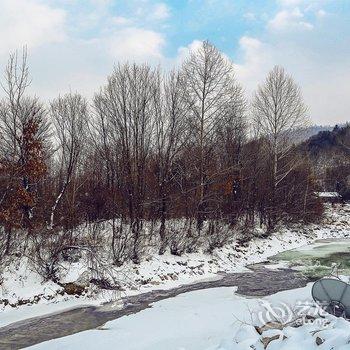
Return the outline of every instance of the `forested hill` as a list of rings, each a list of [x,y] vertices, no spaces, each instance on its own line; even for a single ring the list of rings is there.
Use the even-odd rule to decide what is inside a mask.
[[[350,153],[350,124],[346,124],[346,125],[342,127],[336,126],[331,130],[326,130],[318,132],[317,134],[312,136],[302,143],[302,148],[308,152],[312,159],[316,160],[320,157],[327,156],[347,157]]]
[[[350,124],[347,124],[341,127],[335,126],[331,131],[321,131],[300,144],[300,147],[303,153],[308,155],[310,160],[314,167],[316,176],[318,179],[323,190],[332,191],[339,191],[345,196],[350,198]]]
[[[303,142],[308,140],[312,137],[316,135],[321,132],[326,131],[332,131],[334,127],[334,124],[333,126],[329,125],[313,125],[307,127],[300,132],[297,133],[296,140],[300,142]]]

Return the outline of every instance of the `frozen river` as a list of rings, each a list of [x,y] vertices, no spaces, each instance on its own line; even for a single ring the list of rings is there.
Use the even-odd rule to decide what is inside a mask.
[[[0,349],[16,349],[34,345],[33,349],[120,349],[127,350],[140,349],[151,350],[224,349],[231,349],[233,333],[242,322],[247,322],[247,318],[251,317],[251,311],[257,308],[263,297],[291,303],[295,299],[311,299],[310,293],[311,281],[330,272],[332,264],[338,264],[343,274],[349,274],[350,240],[323,240],[307,246],[281,253],[271,258],[269,262],[250,266],[252,272],[229,274],[223,274],[220,279],[183,286],[168,290],[153,291],[124,299],[124,306],[120,309],[108,304],[101,307],[83,307],[59,313],[22,321],[0,328]]]

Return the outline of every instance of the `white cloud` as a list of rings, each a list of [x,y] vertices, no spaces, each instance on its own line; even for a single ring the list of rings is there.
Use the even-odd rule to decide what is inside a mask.
[[[243,36],[239,42],[240,51],[241,55],[239,63],[235,65],[237,79],[245,88],[249,98],[258,85],[264,81],[268,71],[272,69],[274,65],[281,65],[285,67],[288,73],[290,73],[301,87],[306,103],[309,107],[310,117],[314,123],[325,124],[339,123],[348,120],[348,113],[349,105],[346,101],[350,91],[348,82],[350,78],[350,66],[348,61],[338,62],[331,62],[329,59],[332,55],[325,59],[315,60],[315,52],[303,40],[295,40],[291,41],[287,40],[283,37],[274,37],[273,41],[265,42],[253,37]],[[341,46],[334,49],[340,50]]]
[[[64,27],[66,14],[62,9],[57,9],[49,6],[37,0],[0,0],[0,54],[6,54],[10,51],[25,45],[29,48],[37,47],[44,44],[63,41],[65,38],[65,31]]]
[[[164,3],[157,3],[152,10],[152,12],[149,17],[150,19],[157,20],[162,20],[166,19],[170,17],[170,10],[168,6]]]
[[[155,59],[160,59],[163,57],[162,53],[162,49],[165,43],[163,35],[155,31],[143,29],[135,27],[129,27],[115,32],[107,41],[109,51],[112,56],[122,60],[126,60],[145,61]]]
[[[200,40],[193,40],[189,45],[180,47],[178,49],[177,56],[175,60],[175,64],[178,65],[182,64],[185,59],[189,56],[190,52],[191,52],[195,51],[201,47],[202,43],[202,41]]]
[[[327,15],[326,11],[325,11],[322,9],[321,9],[316,12],[316,16],[319,18],[322,18],[326,16]]]
[[[321,19],[327,15],[327,13],[322,7],[328,0],[276,0],[278,5],[280,6],[280,10],[268,23],[268,28],[277,31],[299,31],[310,30],[314,29],[314,24],[309,21],[305,19],[305,15],[308,15],[310,19]]]
[[[33,83],[30,91],[47,100],[70,91],[77,91],[91,98],[101,85],[105,84],[107,76],[112,72],[114,64],[127,61],[141,63],[146,62],[155,66],[165,61],[162,51],[165,40],[162,35],[154,31],[142,29],[134,27],[127,27],[116,31],[108,36],[97,38],[90,40],[75,39],[66,41],[63,45],[51,45],[42,49],[33,52],[29,52],[30,66],[33,79]]]
[[[243,85],[246,89],[249,96],[252,92],[257,86],[265,77],[268,71],[271,67],[271,63],[272,59],[270,53],[270,48],[265,44],[259,40],[259,39],[247,36],[240,37],[239,43],[240,51],[242,55],[242,62],[239,64],[234,64],[237,78]]]
[[[6,63],[9,51],[19,48],[23,45],[27,45],[29,49],[29,60],[31,75],[33,79],[30,91],[46,100],[65,92],[71,91],[78,91],[89,97],[96,91],[110,73],[115,63],[126,61],[146,62],[155,65],[165,61],[162,51],[166,41],[164,35],[157,31],[141,27],[137,18],[127,18],[118,14],[113,16],[109,8],[112,0],[88,0],[91,6],[78,13],[67,9],[76,9],[75,5],[67,4],[69,0],[62,0],[61,4],[66,10],[56,8],[48,5],[54,1],[42,0],[0,0],[0,76],[2,68]],[[156,12],[158,18],[165,16],[165,12]]]
[[[256,55],[257,52],[261,49],[263,44],[262,43],[260,40],[252,37],[246,36],[244,36],[240,38],[239,43],[241,48],[245,51],[246,57],[246,58],[253,59]]]
[[[159,6],[163,0],[157,0],[157,6],[149,0],[134,0],[134,6],[142,6],[138,14],[134,11],[113,13],[110,6],[116,0],[86,0],[86,8],[79,12],[81,0],[0,0],[0,76],[7,58],[8,51],[18,48],[25,43],[29,48],[29,59],[31,74],[34,80],[30,91],[45,99],[70,91],[78,91],[89,97],[105,82],[107,75],[111,73],[114,63],[125,60],[148,63],[155,65],[160,63],[166,70],[178,65],[187,57],[189,52],[198,48],[202,41],[195,40],[188,45],[180,47],[175,57],[165,57],[163,51],[166,41],[166,36],[154,26],[164,27],[162,20],[170,16],[170,10],[165,6]],[[337,43],[334,39],[340,29],[335,29],[337,19],[325,12],[324,0],[275,0],[278,5],[277,14],[273,19],[254,11],[245,15],[246,20],[253,20],[255,15],[257,20],[271,20],[266,31],[260,37],[242,36],[239,42],[239,60],[235,66],[237,78],[247,90],[247,97],[264,80],[269,70],[276,64],[283,65],[301,86],[312,117],[319,123],[339,122],[348,119],[349,103],[345,103],[349,94],[350,65],[346,59],[350,49],[341,40]],[[217,11],[218,5],[226,2],[232,5],[233,1],[208,0],[210,8],[206,8],[206,15],[212,11]],[[322,31],[326,26],[320,26],[320,18],[327,23],[327,31]],[[308,36],[299,34],[302,30],[309,30]],[[201,22],[196,29],[200,30],[205,25]],[[57,8],[59,3],[65,10]],[[221,7],[220,11],[230,11]],[[197,15],[195,22],[200,22]]]
[[[203,41],[204,40],[194,40],[188,45],[179,47],[177,51],[177,56],[174,58],[163,61],[165,69],[174,69],[174,68],[178,69],[190,55],[190,53],[195,52],[202,47]],[[223,52],[221,50],[221,54],[224,59],[229,64],[233,64],[233,63],[230,57]]]
[[[279,31],[294,30],[309,30],[313,29],[313,25],[310,23],[303,20],[304,15],[299,8],[295,8],[291,10],[283,10],[277,13],[273,19],[268,22],[268,27],[273,30]]]

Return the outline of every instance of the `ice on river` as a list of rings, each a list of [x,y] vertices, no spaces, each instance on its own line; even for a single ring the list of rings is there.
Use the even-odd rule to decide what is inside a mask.
[[[97,349],[150,350],[223,350],[253,349],[249,346],[254,345],[257,350],[263,349],[259,336],[252,325],[252,319],[256,310],[261,310],[261,301],[269,301],[272,305],[285,303],[291,305],[301,301],[311,301],[310,291],[311,283],[307,287],[278,293],[262,299],[246,298],[234,294],[235,288],[218,288],[189,292],[170,299],[163,300],[154,304],[150,308],[133,315],[123,317],[107,323],[102,329],[91,330],[36,345],[29,349],[71,350],[75,349],[93,350]],[[316,337],[313,333],[315,327],[308,325],[297,328],[288,327],[283,330],[289,338],[278,340],[270,343],[267,350],[280,349],[286,350],[303,349],[330,349],[333,345],[335,350],[342,350],[349,349],[350,333],[349,323],[343,320],[334,319],[329,327],[321,332],[320,336],[326,339],[323,345],[317,346],[315,341]]]
[[[272,261],[278,261],[282,265],[287,263],[292,267],[302,270],[308,276],[316,278],[320,278],[329,275],[334,269],[336,266],[338,272],[343,275],[350,275],[350,239],[334,239],[332,240],[321,240],[313,244],[282,252],[271,258]]]

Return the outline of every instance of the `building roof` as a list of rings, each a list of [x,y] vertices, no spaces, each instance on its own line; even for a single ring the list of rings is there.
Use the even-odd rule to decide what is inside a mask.
[[[341,197],[339,193],[337,192],[316,192],[316,195],[321,198],[339,198]]]

